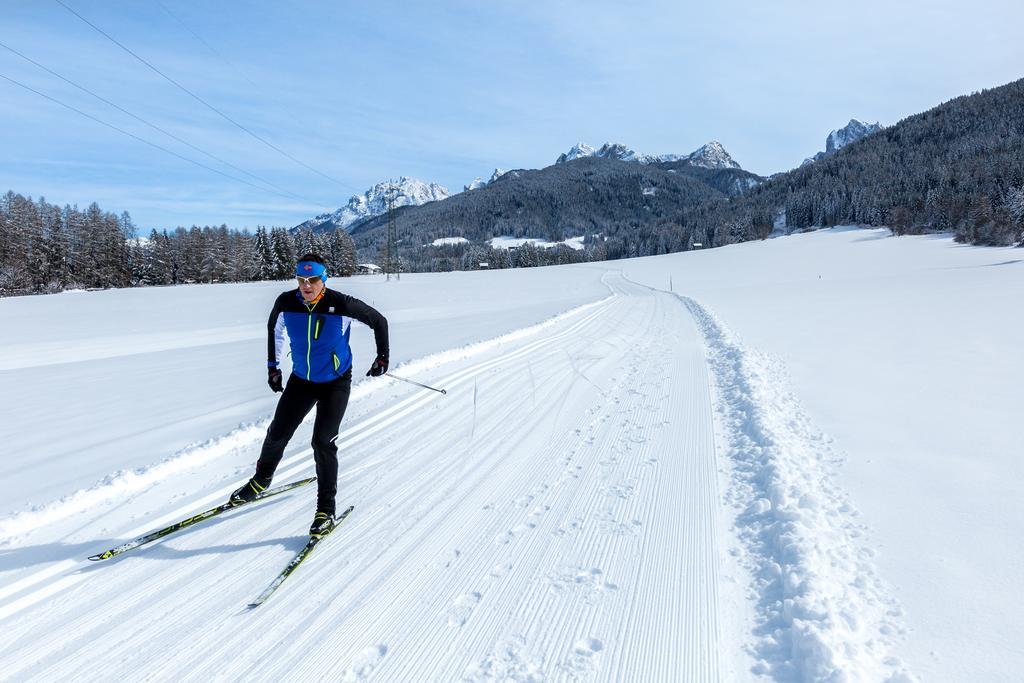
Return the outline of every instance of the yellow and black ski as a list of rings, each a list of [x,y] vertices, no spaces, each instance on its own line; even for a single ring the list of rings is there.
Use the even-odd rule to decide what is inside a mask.
[[[124,553],[159,539],[223,513],[249,503],[232,503],[228,502],[158,530],[149,533],[109,550],[89,557],[88,559],[94,561],[105,560]],[[278,494],[315,482],[316,476],[269,489],[257,495],[251,502],[257,502]]]
[[[306,545],[301,549],[268,587],[253,602],[249,603],[248,608],[255,608],[263,604],[277,589],[312,552],[315,547],[327,536],[311,536]],[[350,506],[337,517],[334,529],[353,511],[354,506]]]

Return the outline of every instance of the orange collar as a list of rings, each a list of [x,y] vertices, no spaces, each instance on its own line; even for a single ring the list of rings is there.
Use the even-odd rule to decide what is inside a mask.
[[[302,295],[300,290],[299,294],[300,298],[305,305],[310,309],[314,308],[323,297],[326,291],[326,287],[324,287],[318,295],[314,299],[310,301],[306,301]]]

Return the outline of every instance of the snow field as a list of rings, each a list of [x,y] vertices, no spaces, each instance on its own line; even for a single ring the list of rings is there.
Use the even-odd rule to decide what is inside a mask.
[[[266,605],[251,613],[241,610],[301,544],[312,511],[310,494],[302,490],[220,518],[107,564],[85,566],[46,609],[23,612],[7,622],[13,635],[0,660],[13,677],[94,679],[144,670],[155,679],[324,677],[339,680],[527,680],[533,679],[672,680],[681,671],[691,680],[712,680],[721,676],[717,566],[718,492],[703,346],[691,320],[676,299],[615,280],[616,296],[557,324],[539,338],[506,343],[478,362],[453,363],[416,377],[448,388],[448,397],[390,387],[388,397],[369,396],[350,418],[343,434],[339,505],[354,504],[357,510]],[[313,469],[307,448],[288,453],[276,479],[280,482],[306,475]],[[93,539],[102,517],[73,535]],[[135,509],[142,500],[135,494],[118,507]],[[268,658],[238,657],[237,652],[272,653]],[[168,480],[159,489],[175,489],[183,482]],[[734,666],[742,654],[723,658]]]
[[[16,681],[147,676],[155,680],[326,675],[333,680],[914,680],[1014,680],[1020,668],[1018,583],[1021,471],[1016,424],[1024,327],[1014,314],[1024,283],[1018,250],[961,247],[940,236],[891,239],[886,231],[837,229],[720,249],[618,262],[626,278],[607,271],[609,264],[407,278],[386,287],[369,278],[345,284],[392,315],[396,373],[450,389],[447,396],[380,381],[358,383],[341,434],[340,502],[357,510],[266,605],[251,613],[243,609],[304,542],[314,492],[304,489],[199,527],[100,566],[83,557],[217,503],[250,474],[273,400],[251,362],[262,354],[263,335],[218,346],[209,335],[181,336],[258,319],[281,283],[88,293],[0,303],[5,316],[51,340],[70,321],[68,344],[100,355],[94,336],[131,341],[136,333],[161,332],[172,347],[162,352],[42,364],[19,346],[19,368],[4,370],[0,434],[11,455],[0,467],[8,511],[36,507],[4,519],[0,553],[0,667]],[[308,423],[297,434],[276,479],[279,484],[312,473]],[[210,314],[226,296],[248,302],[233,320]],[[595,303],[542,325],[498,336],[588,301]],[[218,381],[198,385],[187,374],[193,364]],[[686,298],[634,285],[628,280],[685,293]],[[109,374],[124,388],[111,395],[103,381]],[[79,352],[52,346],[57,361]],[[7,327],[0,343],[22,343]],[[328,645],[307,663],[313,643]],[[153,419],[137,421],[136,403]]]

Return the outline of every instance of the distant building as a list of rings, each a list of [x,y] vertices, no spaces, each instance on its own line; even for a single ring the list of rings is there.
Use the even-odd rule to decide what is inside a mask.
[[[480,262],[478,265],[480,270],[481,269],[489,269],[489,263],[487,262]]]
[[[380,273],[382,269],[378,266],[369,262],[364,264],[357,264],[356,269],[357,274],[373,274]]]

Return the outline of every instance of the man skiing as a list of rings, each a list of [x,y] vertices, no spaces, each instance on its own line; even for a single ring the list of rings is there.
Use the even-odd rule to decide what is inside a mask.
[[[231,495],[229,501],[235,503],[248,502],[270,486],[273,475],[294,432],[311,409],[316,406],[312,443],[318,485],[317,510],[309,532],[312,537],[321,538],[334,528],[338,466],[336,436],[348,402],[352,375],[352,357],[349,342],[351,320],[357,320],[374,329],[377,356],[366,375],[381,376],[388,370],[389,346],[387,320],[378,311],[358,299],[326,288],[327,274],[324,259],[310,252],[302,257],[296,265],[297,289],[284,292],[276,299],[268,321],[268,384],[274,392],[283,392],[264,441],[254,476]],[[284,329],[288,332],[293,368],[286,387],[282,385],[282,373],[279,367]]]

